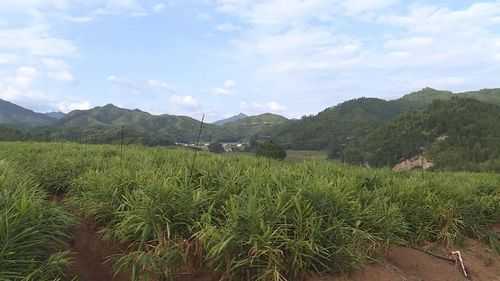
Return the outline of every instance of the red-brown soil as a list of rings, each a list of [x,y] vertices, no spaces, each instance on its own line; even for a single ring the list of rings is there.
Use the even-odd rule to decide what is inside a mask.
[[[466,281],[466,279],[455,264],[432,256],[418,250],[401,247],[392,247],[379,262],[367,265],[361,269],[347,275],[337,276],[318,276],[312,277],[307,281]],[[78,276],[80,281],[129,281],[131,277],[124,274],[113,276],[113,272],[109,257],[120,252],[120,246],[102,240],[93,221],[85,220],[74,230],[74,237],[71,247],[73,254],[74,262],[70,269],[70,276]],[[500,281],[500,256],[494,253],[488,248],[475,240],[467,240],[464,248],[460,249],[471,280],[476,281]],[[180,274],[176,280],[189,281],[217,281],[209,274]],[[446,256],[447,251],[443,248],[435,247],[432,251],[442,256]]]
[[[108,258],[121,252],[123,247],[118,244],[103,240],[94,221],[90,219],[84,219],[74,230],[73,235],[73,239],[71,243],[71,249],[73,261],[70,267],[69,274],[70,279],[77,276],[79,281],[130,281],[130,275],[123,273],[115,275],[112,267],[112,263]],[[196,273],[198,274],[179,274],[176,280],[183,281],[212,281],[213,279],[211,274]]]
[[[111,256],[119,252],[119,247],[108,242],[102,240],[98,233],[95,223],[90,220],[83,220],[80,225],[75,228],[71,245],[71,249],[73,257],[73,262],[70,268],[70,276],[77,276],[80,281],[128,281],[131,279],[124,274],[120,274],[114,276],[111,263],[108,259]]]
[[[452,263],[442,260],[417,250],[401,247],[394,247],[389,250],[381,261],[364,267],[360,270],[347,275],[333,277],[329,276],[315,277],[307,281],[465,281],[467,280],[460,271],[458,267]],[[464,248],[460,250],[469,274],[469,280],[476,281],[500,281],[500,256],[492,252],[493,251],[475,240],[467,240]],[[441,256],[445,249],[437,249]]]

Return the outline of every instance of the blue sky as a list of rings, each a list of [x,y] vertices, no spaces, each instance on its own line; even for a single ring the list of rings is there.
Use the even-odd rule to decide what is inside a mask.
[[[110,103],[129,108],[137,108],[157,114],[183,114],[198,118],[205,112],[210,121],[242,112],[249,114],[272,112],[294,117],[315,113],[345,100],[363,96],[392,99],[427,86],[456,91],[500,87],[500,1],[449,0],[445,1],[360,0],[1,0],[0,5],[0,98],[43,112],[83,109]]]

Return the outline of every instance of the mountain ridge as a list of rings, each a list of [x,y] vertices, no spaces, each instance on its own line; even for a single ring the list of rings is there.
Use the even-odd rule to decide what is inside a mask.
[[[221,126],[226,124],[229,123],[240,120],[249,116],[243,113],[239,113],[239,114],[223,119],[213,122],[213,124]]]
[[[200,141],[207,142],[250,142],[261,135],[289,149],[308,150],[328,150],[331,158],[343,158],[346,148],[362,145],[365,137],[375,130],[409,112],[426,110],[436,100],[449,101],[455,98],[471,98],[484,103],[500,105],[500,89],[486,89],[457,93],[429,88],[425,88],[392,100],[373,98],[359,98],[346,101],[335,106],[329,107],[315,115],[304,116],[300,119],[288,119],[280,115],[269,113],[252,116],[238,114],[223,124],[205,123]],[[117,142],[124,130],[128,138],[127,143],[139,143],[149,145],[166,145],[178,142],[191,143],[196,141],[201,122],[191,117],[165,114],[156,115],[137,109],[120,108],[111,103],[86,110],[74,110],[58,120],[26,109],[19,111],[30,115],[41,116],[45,122],[30,124],[27,131],[27,139],[40,140],[65,139],[76,140],[86,137],[96,143],[101,142],[107,143]],[[11,103],[6,103],[11,107],[16,107]]]
[[[44,126],[53,124],[56,120],[56,119],[23,107],[8,101],[0,99],[0,124],[17,125],[15,126],[29,127]]]

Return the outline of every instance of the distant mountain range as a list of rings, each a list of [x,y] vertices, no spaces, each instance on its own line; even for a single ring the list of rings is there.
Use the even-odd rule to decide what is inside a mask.
[[[500,89],[489,89],[460,93],[425,88],[394,100],[386,100],[374,98],[362,98],[354,99],[326,109],[316,115],[307,116],[297,120],[290,120],[282,116],[268,113],[255,116],[241,114],[209,124],[204,125],[201,141],[208,142],[226,142],[247,141],[264,137],[290,149],[313,150],[327,150],[332,158],[352,163],[361,163],[375,165],[392,165],[402,159],[424,153],[443,159],[441,163],[451,163],[450,147],[461,147],[460,158],[457,163],[465,161],[490,161],[485,155],[497,156],[496,145],[484,140],[497,138],[497,124],[500,116]],[[126,143],[139,143],[147,145],[165,145],[177,142],[195,142],[201,122],[188,116],[162,115],[153,115],[143,111],[120,108],[112,104],[87,110],[77,110],[66,114],[58,113],[40,114],[0,99],[0,124],[8,125],[9,130],[3,128],[0,139],[13,139],[52,140],[56,139],[77,140],[98,143],[115,143],[120,141],[123,133]],[[439,147],[434,140],[444,136],[453,136],[448,140],[456,142],[443,148],[443,141]],[[476,146],[475,152],[466,149],[464,144]],[[475,153],[475,160],[471,160],[470,153]],[[459,119],[463,114],[469,119]],[[477,135],[476,140],[470,137]],[[482,114],[473,111],[486,112]],[[475,128],[481,128],[478,132]]]
[[[34,112],[6,101],[0,101],[0,124],[9,127],[9,140],[14,135],[24,134],[25,138],[39,140],[55,140],[59,139],[74,140],[98,143],[111,143],[121,141],[122,132],[127,143],[140,143],[148,145],[165,145],[180,142],[190,143],[196,141],[201,122],[190,117],[162,114],[164,115],[154,115],[137,109],[133,110],[116,107],[111,104],[86,110],[76,110],[66,114],[58,112],[43,114]],[[248,116],[241,114],[218,123],[223,125],[204,124],[200,141],[222,141],[226,142],[247,141],[251,135],[280,122],[287,121],[285,117],[272,114],[265,114],[258,116]],[[20,131],[14,134],[13,129]]]
[[[247,140],[253,136],[260,134],[263,134],[276,126],[283,124],[289,121],[288,119],[280,115],[269,113],[253,116],[248,116],[223,123],[225,124],[221,127],[231,132],[239,138]]]
[[[65,118],[65,114],[61,112],[47,112],[49,113],[45,113],[45,115],[58,120],[63,118],[64,116]]]
[[[27,109],[10,102],[0,99],[0,124],[6,124],[16,126],[26,127],[30,127],[45,126],[53,124],[56,120],[53,118],[44,114],[34,112],[34,111]]]
[[[213,123],[213,124],[221,126],[225,124],[237,121],[247,117],[249,117],[245,114],[241,113],[239,114],[225,119],[219,120]]]
[[[340,153],[347,144],[356,142],[375,128],[388,122],[407,112],[423,110],[437,100],[449,100],[453,98],[469,98],[491,104],[500,105],[500,89],[486,89],[474,92],[454,93],[447,91],[441,91],[430,88],[425,88],[420,91],[408,94],[399,99],[389,101],[375,98],[361,98],[348,101],[327,109],[316,115],[305,117],[299,120],[290,121],[273,128],[269,133],[275,141],[290,148],[320,150],[327,149],[331,151],[333,157],[340,157]]]

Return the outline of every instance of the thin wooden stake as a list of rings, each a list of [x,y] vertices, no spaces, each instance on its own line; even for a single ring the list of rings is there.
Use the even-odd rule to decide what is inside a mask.
[[[202,119],[200,125],[199,131],[197,136],[196,145],[197,146],[194,153],[190,169],[189,180],[191,180],[193,175],[193,172],[197,156],[198,152],[198,150],[197,150],[199,146],[202,132],[204,124],[205,114],[203,114]]]

